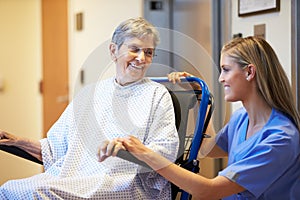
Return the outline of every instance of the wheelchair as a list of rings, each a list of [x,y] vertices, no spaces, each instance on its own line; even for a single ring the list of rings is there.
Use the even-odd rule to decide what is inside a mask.
[[[179,136],[179,148],[178,157],[175,163],[181,167],[192,172],[197,173],[199,172],[199,160],[197,160],[198,152],[204,138],[207,138],[211,136],[205,134],[214,109],[214,101],[213,96],[210,92],[205,82],[201,79],[197,77],[191,77],[181,78],[181,82],[176,84],[170,83],[167,77],[151,77],[151,80],[161,83],[167,88],[172,98],[176,122],[176,126]],[[0,150],[4,151],[39,164],[43,164],[43,163],[25,151],[15,146],[10,146],[0,145]],[[172,191],[172,198],[174,200],[180,196],[181,200],[191,199],[191,195],[185,191],[182,190],[175,185],[171,183]],[[147,168],[151,168],[147,164],[137,159],[128,152],[124,150],[120,150],[117,156],[140,165]],[[189,114],[191,110],[196,110],[197,111],[195,125],[193,133],[189,134],[188,129]],[[198,88],[194,88],[193,84],[199,87]]]

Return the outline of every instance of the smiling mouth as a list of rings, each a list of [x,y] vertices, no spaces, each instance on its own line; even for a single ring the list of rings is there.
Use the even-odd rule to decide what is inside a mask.
[[[138,66],[134,63],[130,63],[130,65],[132,68],[139,69],[143,69],[145,67],[141,66]]]
[[[224,86],[224,89],[225,91],[229,89],[230,87],[228,86]]]

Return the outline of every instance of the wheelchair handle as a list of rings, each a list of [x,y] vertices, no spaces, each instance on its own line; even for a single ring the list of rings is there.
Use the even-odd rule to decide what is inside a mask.
[[[128,151],[123,149],[120,149],[117,154],[117,157],[121,158],[125,160],[129,161],[142,166],[149,169],[152,169],[149,165],[142,161],[138,159],[134,156]]]

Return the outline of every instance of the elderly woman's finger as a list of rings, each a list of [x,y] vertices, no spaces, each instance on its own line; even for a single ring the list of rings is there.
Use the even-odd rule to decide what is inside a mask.
[[[114,147],[113,149],[112,156],[116,156],[119,150],[121,149],[126,150],[126,149],[121,142],[117,142]]]
[[[106,156],[107,146],[109,143],[109,141],[107,140],[105,141],[104,141],[100,144],[97,155],[99,162],[101,162],[105,160],[108,156]]]
[[[107,146],[106,152],[105,155],[107,156],[111,156],[112,154],[113,149],[114,151],[114,147],[116,142],[114,140],[110,142]]]

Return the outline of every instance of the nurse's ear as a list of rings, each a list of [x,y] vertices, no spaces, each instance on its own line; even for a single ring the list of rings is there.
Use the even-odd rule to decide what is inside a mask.
[[[115,63],[117,60],[117,54],[118,48],[116,44],[114,43],[110,43],[109,47],[111,58]]]
[[[256,66],[252,64],[251,64],[247,65],[247,66],[245,70],[246,70],[246,80],[249,81],[253,80],[255,78],[256,72]]]

